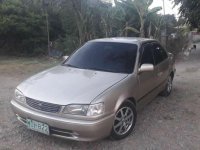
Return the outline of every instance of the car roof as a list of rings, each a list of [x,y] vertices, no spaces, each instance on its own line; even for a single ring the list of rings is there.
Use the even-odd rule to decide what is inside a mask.
[[[156,42],[156,40],[152,39],[145,38],[133,37],[111,37],[113,38],[108,38],[96,39],[89,41],[92,42],[110,42],[123,43],[138,44],[149,42]]]

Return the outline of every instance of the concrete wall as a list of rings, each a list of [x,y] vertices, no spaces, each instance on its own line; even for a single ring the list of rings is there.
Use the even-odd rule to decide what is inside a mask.
[[[193,31],[189,33],[189,39],[190,39],[192,43],[199,43],[200,41],[200,33]]]

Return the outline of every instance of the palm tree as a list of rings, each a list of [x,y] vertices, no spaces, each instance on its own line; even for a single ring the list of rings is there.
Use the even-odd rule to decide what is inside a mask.
[[[130,8],[135,11],[136,9],[137,15],[138,13],[140,23],[140,27],[139,31],[135,28],[127,26],[126,27],[125,29],[128,30],[130,30],[134,32],[138,32],[140,33],[140,37],[145,37],[145,23],[148,18],[152,15],[156,13],[162,9],[161,7],[155,7],[151,9],[149,8],[150,6],[153,2],[153,0],[121,0],[121,2],[128,6]]]

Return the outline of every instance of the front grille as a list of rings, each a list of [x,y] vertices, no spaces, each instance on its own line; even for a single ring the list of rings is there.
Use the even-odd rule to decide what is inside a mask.
[[[56,128],[54,127],[50,127],[50,131],[51,135],[56,135],[66,137],[74,137],[78,134],[73,132],[74,131],[69,130]]]
[[[29,98],[26,97],[26,102],[29,106],[33,108],[41,111],[53,113],[57,113],[61,110],[61,106],[60,105],[54,104],[43,102]]]
[[[56,128],[54,127],[50,127],[50,133],[52,136],[56,136],[61,138],[72,139],[78,139],[79,138],[79,134],[76,132],[69,130]]]

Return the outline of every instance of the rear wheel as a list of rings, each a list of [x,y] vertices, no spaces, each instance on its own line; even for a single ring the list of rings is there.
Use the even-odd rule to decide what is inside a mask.
[[[171,75],[168,77],[168,79],[166,85],[166,86],[163,92],[162,91],[160,95],[166,97],[170,95],[172,91],[173,83],[172,84],[173,80],[173,79]]]
[[[129,101],[125,101],[118,110],[115,115],[115,119],[113,125],[112,131],[111,134],[111,138],[117,140],[123,139],[124,138],[128,136],[132,131],[135,125],[137,116],[136,110],[134,104],[133,104]]]

